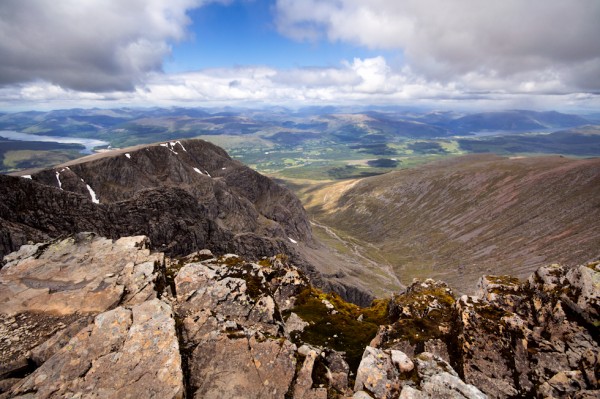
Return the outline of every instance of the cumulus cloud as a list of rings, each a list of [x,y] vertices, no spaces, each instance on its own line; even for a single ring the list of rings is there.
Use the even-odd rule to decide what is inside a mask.
[[[143,84],[139,84],[134,91],[115,91],[99,93],[77,91],[46,82],[37,82],[0,88],[0,107],[18,109],[21,103],[30,108],[63,108],[119,105],[144,106],[188,106],[276,104],[294,106],[314,104],[396,104],[459,107],[498,108],[560,108],[597,109],[600,105],[600,96],[577,93],[567,93],[555,75],[547,75],[541,80],[526,80],[529,76],[523,76],[523,81],[507,90],[503,79],[483,79],[476,73],[468,74],[460,81],[447,83],[430,81],[415,73],[407,66],[399,70],[391,67],[382,56],[344,61],[339,67],[317,68],[300,68],[281,70],[269,67],[250,66],[231,68],[218,68],[174,74],[150,73]]]
[[[447,1],[427,0],[278,0],[275,7],[277,27],[281,33],[299,40],[314,40],[324,37],[331,41],[348,42],[376,49],[398,50],[411,68],[429,80],[447,82],[456,81],[477,75],[487,80],[506,79],[511,86],[518,78],[536,82],[534,75],[540,73],[545,81],[548,75],[553,74],[572,91],[600,92],[600,2],[596,0],[510,0],[496,1],[462,0]]]
[[[116,90],[133,90],[134,86],[143,80],[147,73],[161,70],[163,59],[170,51],[169,42],[185,39],[185,28],[189,21],[185,11],[202,4],[202,0],[64,0],[57,1],[39,0],[0,0],[0,57],[0,85],[4,85],[41,80],[63,87],[82,91],[97,92]]]

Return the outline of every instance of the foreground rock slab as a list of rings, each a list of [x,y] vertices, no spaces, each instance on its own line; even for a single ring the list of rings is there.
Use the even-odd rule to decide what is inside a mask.
[[[91,397],[110,398],[142,397],[147,398],[184,398],[183,376],[175,325],[170,306],[156,298],[130,308],[120,307],[96,316],[93,323],[74,336],[67,345],[54,355],[32,374],[11,389],[6,398],[32,397],[39,398]]]
[[[102,312],[123,302],[139,303],[156,296],[153,284],[155,277],[155,263],[163,261],[162,254],[150,254],[148,238],[142,236],[121,238],[115,241],[97,236],[91,233],[82,233],[66,239],[46,244],[24,245],[20,250],[5,257],[6,264],[0,271],[0,301],[3,314],[16,314],[21,312],[44,313],[59,315],[67,315],[77,313],[95,313]]]
[[[0,272],[0,380],[23,376],[33,367],[41,364],[65,344],[80,330],[89,324],[95,315],[124,304],[134,305],[157,297],[157,284],[164,257],[161,253],[150,253],[148,239],[144,236],[126,237],[115,241],[87,233],[81,233],[67,238],[47,243],[22,246],[20,250],[5,257],[7,262]]]

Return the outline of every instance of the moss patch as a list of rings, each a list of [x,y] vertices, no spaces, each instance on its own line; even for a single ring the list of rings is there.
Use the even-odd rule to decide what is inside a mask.
[[[326,346],[335,350],[346,353],[346,360],[353,371],[358,368],[364,349],[377,333],[379,325],[387,323],[387,301],[381,300],[374,302],[373,307],[363,308],[345,301],[335,294],[326,294],[319,290],[308,286],[297,297],[295,307],[286,313],[294,312],[310,324],[300,333],[293,334],[292,339],[297,343],[307,343],[317,346]],[[328,309],[323,300],[329,301],[334,309]],[[357,320],[362,315],[362,321]]]
[[[383,347],[391,347],[397,341],[407,341],[414,346],[431,339],[441,339],[448,342],[447,334],[456,316],[456,312],[454,307],[455,299],[446,285],[435,283],[417,283],[412,285],[402,294],[395,297],[390,307],[390,318],[394,321],[383,342]]]
[[[520,281],[518,278],[506,275],[502,275],[504,276],[488,276],[486,277],[491,283],[504,285],[511,286],[516,286],[520,285]]]
[[[246,282],[246,292],[252,299],[256,300],[263,296],[268,296],[271,294],[263,281],[263,277],[259,276],[258,273],[250,263],[245,262],[239,258],[228,258],[225,263],[230,267],[227,273],[223,277],[239,278]],[[234,259],[234,262],[229,260]]]

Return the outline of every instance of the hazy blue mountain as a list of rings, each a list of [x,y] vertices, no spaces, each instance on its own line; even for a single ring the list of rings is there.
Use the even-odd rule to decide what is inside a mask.
[[[522,110],[512,110],[508,111],[477,113],[450,120],[442,125],[447,127],[456,133],[465,133],[483,131],[527,131],[554,128],[574,127],[589,124],[590,121],[577,115],[565,114],[553,111],[545,112],[541,112]]]

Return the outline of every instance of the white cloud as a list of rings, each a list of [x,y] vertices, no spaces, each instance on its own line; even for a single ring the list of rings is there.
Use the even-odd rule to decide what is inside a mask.
[[[108,107],[112,104],[138,106],[206,106],[227,104],[238,105],[276,104],[294,106],[313,104],[391,104],[447,106],[452,107],[477,106],[483,108],[533,108],[544,107],[564,109],[569,108],[600,108],[600,97],[587,94],[569,93],[555,75],[549,74],[542,77],[525,73],[507,87],[505,79],[479,75],[475,72],[464,75],[460,80],[449,82],[431,81],[415,73],[408,67],[397,70],[389,66],[383,56],[343,62],[338,68],[302,68],[283,70],[267,67],[252,67],[220,68],[168,75],[161,73],[149,74],[144,84],[140,84],[132,92],[118,91],[99,93],[76,91],[45,82],[37,82],[0,89],[0,109],[39,108]]]
[[[288,104],[325,103],[418,103],[442,101],[450,104],[467,101],[479,104],[497,103],[496,107],[561,104],[595,107],[599,106],[600,78],[600,5],[599,0],[509,0],[497,1],[463,0],[444,1],[422,0],[277,0],[274,9],[278,31],[299,40],[321,40],[340,41],[399,54],[392,64],[382,56],[342,61],[339,67],[282,69],[252,66],[212,69],[167,75],[161,71],[164,58],[170,53],[170,42],[186,39],[187,11],[213,1],[227,3],[232,0],[0,0],[0,36],[7,39],[0,40],[0,107],[6,109],[18,107],[48,107],[109,106],[110,102],[138,106],[255,102]]]
[[[600,0],[505,0],[499,1],[459,0],[449,1],[425,0],[276,0],[277,28],[284,34],[296,39],[314,39],[324,37],[331,41],[344,41],[376,49],[396,50],[402,53],[412,69],[432,81],[452,82],[474,74],[490,79],[507,79],[510,86],[518,75],[522,77],[527,74],[553,74],[572,91],[600,91]]]
[[[161,70],[164,57],[170,53],[169,42],[185,39],[185,27],[189,22],[186,11],[201,4],[202,0],[64,0],[57,1],[39,0],[8,0],[0,2],[0,69],[0,85],[4,85],[42,80],[67,88],[83,91],[131,90],[144,79],[147,73]]]

